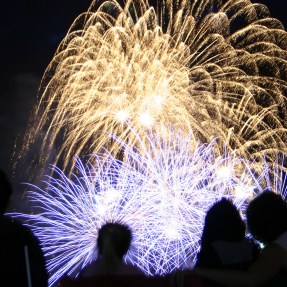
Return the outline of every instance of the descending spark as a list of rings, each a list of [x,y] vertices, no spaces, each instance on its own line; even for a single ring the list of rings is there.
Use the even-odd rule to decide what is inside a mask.
[[[218,158],[213,148],[217,141],[194,148],[190,140],[193,135],[186,137],[181,133],[170,130],[166,133],[162,130],[161,134],[150,132],[142,140],[139,134],[134,134],[140,144],[138,148],[129,146],[117,136],[112,137],[124,150],[126,161],[122,162],[109,153],[90,156],[87,166],[78,159],[73,175],[69,179],[60,169],[56,168],[53,176],[47,176],[46,187],[42,189],[32,186],[29,193],[30,203],[34,209],[31,214],[13,214],[23,219],[41,241],[46,258],[50,276],[49,284],[53,285],[60,277],[67,273],[75,275],[87,264],[97,257],[96,244],[97,232],[106,221],[115,221],[124,223],[130,226],[134,234],[134,240],[126,259],[140,267],[147,275],[166,274],[177,268],[182,268],[195,258],[198,248],[206,210],[217,200],[223,196],[233,199],[239,208],[244,208],[246,201],[254,192],[255,185],[248,176],[238,177],[238,167],[242,169],[242,160],[226,154]],[[252,184],[250,193],[236,197],[235,189],[238,184],[242,186]],[[224,176],[219,172],[223,167],[228,170],[228,176]],[[247,166],[241,173],[249,173]]]
[[[256,188],[256,194],[260,193],[266,189],[282,195],[283,198],[287,199],[287,180],[286,173],[287,175],[286,164],[286,155],[278,155],[275,162],[271,164],[272,163],[265,162],[265,163],[262,167],[262,171],[260,175],[257,180],[258,186],[254,187],[255,190]]]
[[[149,4],[147,0],[126,0],[123,5],[114,0],[104,1],[96,1],[91,4],[89,11],[76,19],[57,51],[43,78],[41,99],[35,115],[37,125],[32,126],[27,143],[27,149],[39,138],[43,143],[38,162],[45,164],[52,148],[56,151],[56,161],[63,161],[63,169],[70,169],[71,157],[101,152],[103,146],[115,155],[119,152],[120,145],[109,138],[108,134],[115,134],[124,141],[136,145],[136,140],[127,127],[126,122],[132,123],[143,137],[146,130],[162,124],[171,124],[188,134],[192,128],[194,133],[193,144],[209,142],[217,136],[218,140],[214,147],[215,153],[222,154],[222,145],[246,160],[257,160],[259,168],[264,159],[262,150],[269,161],[273,162],[277,151],[286,151],[286,79],[287,35],[282,25],[278,20],[271,18],[266,7],[260,4],[253,4],[248,0],[200,0],[196,1],[178,0],[167,0],[157,1],[158,5]]]

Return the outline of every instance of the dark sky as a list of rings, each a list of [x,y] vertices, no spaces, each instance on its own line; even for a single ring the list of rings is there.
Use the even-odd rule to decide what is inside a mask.
[[[1,58],[0,79],[1,87],[0,122],[0,168],[6,169],[11,177],[11,160],[14,148],[15,142],[21,145],[22,139],[22,134],[25,128],[29,113],[37,100],[37,91],[41,77],[45,68],[51,60],[57,46],[66,33],[73,20],[82,12],[86,11],[91,1],[87,0],[14,0],[1,3]],[[287,5],[287,0],[261,0],[255,2],[260,2],[268,6],[272,16],[279,19],[287,27],[286,9]]]

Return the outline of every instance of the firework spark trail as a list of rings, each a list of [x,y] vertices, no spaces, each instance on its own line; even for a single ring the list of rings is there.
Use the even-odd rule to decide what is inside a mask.
[[[222,154],[222,147],[225,143],[228,150],[247,160],[257,159],[259,163],[264,161],[262,150],[271,162],[275,160],[275,153],[286,150],[286,130],[284,124],[286,117],[286,61],[287,35],[279,21],[270,17],[267,8],[260,4],[253,4],[248,0],[227,0],[224,4],[219,0],[200,0],[192,2],[184,0],[161,0],[154,8],[145,0],[128,0],[124,6],[114,0],[93,2],[88,12],[80,16],[73,24],[44,75],[42,87],[42,96],[35,117],[38,123],[32,126],[27,143],[27,148],[42,134],[43,151],[40,156],[43,166],[48,159],[50,149],[56,148],[56,160],[64,160],[63,167],[69,169],[71,157],[101,152],[102,147],[109,149],[116,156],[121,146],[116,142],[111,141],[107,134],[114,134],[130,144],[138,144],[125,123],[129,120],[144,137],[146,129],[162,124],[170,124],[188,133],[192,129],[194,133],[193,143],[195,147],[198,140],[209,143],[216,136],[218,140],[214,148],[218,155]]]
[[[283,155],[279,154],[276,158],[276,162],[271,164],[266,161],[264,165],[262,167],[262,172],[256,181],[257,185],[258,186],[254,186],[254,189],[256,189],[256,194],[260,193],[265,190],[269,190],[282,195],[283,198],[287,199],[287,180],[286,173],[287,175],[286,164],[286,155]],[[252,167],[249,168],[252,170]]]
[[[102,155],[93,155],[87,166],[78,159],[74,174],[69,179],[60,169],[55,168],[54,176],[48,176],[45,189],[31,186],[29,193],[30,203],[34,208],[33,214],[14,214],[14,216],[22,218],[41,241],[46,258],[50,276],[49,283],[51,287],[65,273],[74,274],[80,271],[84,266],[97,257],[96,242],[98,229],[107,221],[118,221],[129,225],[134,233],[132,247],[126,259],[137,265],[149,275],[164,274],[187,265],[196,256],[206,211],[215,201],[223,196],[233,199],[239,208],[244,208],[246,201],[253,193],[254,182],[250,182],[250,176],[238,178],[237,166],[243,167],[238,158],[226,154],[218,159],[213,149],[217,141],[194,148],[190,140],[193,136],[184,137],[182,133],[173,131],[165,134],[162,130],[160,138],[157,133],[150,132],[141,141],[140,134],[135,134],[140,144],[138,148],[129,146],[117,136],[112,137],[125,151],[126,162],[119,161],[109,152]],[[235,192],[237,185],[248,187],[244,195]],[[250,172],[247,168],[243,172]]]

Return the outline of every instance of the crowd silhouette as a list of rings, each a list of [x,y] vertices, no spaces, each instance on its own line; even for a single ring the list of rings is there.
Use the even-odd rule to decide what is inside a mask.
[[[251,286],[268,286],[272,287],[287,286],[287,205],[282,196],[271,191],[264,191],[252,200],[248,206],[247,211],[247,225],[249,230],[253,237],[259,241],[264,246],[261,253],[246,270],[220,270],[213,268],[195,268],[193,274],[212,280],[224,286],[238,287]]]
[[[98,258],[81,271],[76,279],[65,278],[58,286],[77,286],[122,286],[123,282],[125,286],[175,286],[179,287],[190,286],[226,286],[234,287],[265,286],[276,287],[287,286],[287,204],[283,197],[270,190],[266,190],[256,196],[249,204],[246,211],[247,229],[239,211],[231,200],[223,198],[214,203],[207,213],[201,239],[201,246],[194,269],[177,271],[173,274],[161,278],[155,277],[148,279],[139,268],[125,262],[124,258],[130,247],[133,236],[129,227],[119,222],[108,222],[99,229],[97,240]],[[8,217],[5,213],[12,191],[12,187],[5,173],[0,170],[0,218],[1,240],[0,250],[1,258],[1,287],[48,287],[48,276],[45,266],[45,260],[39,242],[28,229],[15,220]],[[96,285],[94,278],[101,278]],[[246,236],[247,231],[251,234],[250,238]],[[122,282],[119,278],[126,278]]]

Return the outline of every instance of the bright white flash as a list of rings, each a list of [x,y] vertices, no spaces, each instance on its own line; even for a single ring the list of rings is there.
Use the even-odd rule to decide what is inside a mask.
[[[227,166],[221,166],[217,169],[216,174],[219,178],[225,179],[229,179],[232,175],[232,171],[231,167]]]
[[[129,116],[128,112],[127,112],[123,110],[119,111],[116,115],[116,117],[121,123],[122,121],[122,123],[127,121],[129,117]]]
[[[143,112],[139,117],[139,121],[143,126],[148,127],[148,128],[152,126],[153,122],[152,118],[148,112]]]

